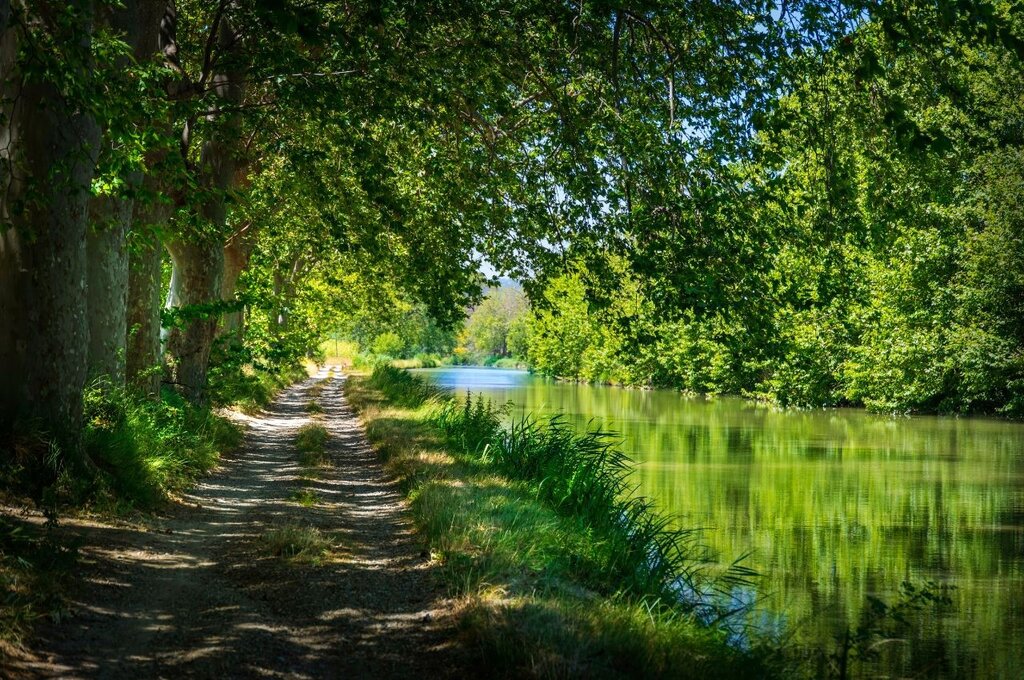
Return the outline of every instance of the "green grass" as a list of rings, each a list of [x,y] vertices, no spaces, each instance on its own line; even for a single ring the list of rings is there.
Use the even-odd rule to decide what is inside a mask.
[[[330,465],[330,458],[325,449],[329,434],[322,424],[315,422],[311,422],[300,428],[295,440],[295,446],[299,453],[300,461],[304,466],[313,468],[318,467],[324,467]]]
[[[221,453],[239,446],[242,438],[241,430],[230,421],[207,408],[190,404],[171,391],[166,391],[159,401],[118,390],[93,388],[87,391],[85,397],[86,426],[84,436],[85,450],[101,472],[89,502],[98,509],[118,512],[134,509],[148,510],[156,507],[173,494],[186,488],[216,464]]]
[[[270,529],[262,535],[262,544],[267,553],[273,556],[296,562],[314,564],[320,564],[327,560],[337,546],[334,542],[315,527],[294,525],[287,525]]]
[[[295,491],[291,494],[291,500],[306,508],[313,507],[320,502],[320,497],[314,490],[306,488],[302,488]]]
[[[594,492],[594,478],[565,498],[565,480],[549,490],[550,481],[514,468],[494,452],[495,413],[486,406],[454,404],[445,395],[398,371],[379,368],[371,378],[350,378],[345,391],[367,426],[368,436],[409,497],[415,520],[453,595],[458,598],[465,631],[494,673],[511,677],[764,677],[782,673],[777,656],[759,648],[741,650],[729,644],[723,629],[701,624],[693,609],[671,605],[646,591],[660,589],[659,575],[648,573],[620,582],[628,566],[638,562],[612,521],[600,520],[600,502],[584,502],[584,489]],[[593,438],[578,445],[580,456],[598,459],[612,455],[604,438]],[[535,452],[545,447],[552,449],[569,434],[557,428],[553,435],[529,434]],[[531,469],[551,471],[553,462],[538,454]],[[675,536],[654,522],[646,536]],[[688,562],[691,581],[702,575]],[[451,423],[454,417],[462,420],[459,433]],[[691,546],[688,535],[680,545]]]

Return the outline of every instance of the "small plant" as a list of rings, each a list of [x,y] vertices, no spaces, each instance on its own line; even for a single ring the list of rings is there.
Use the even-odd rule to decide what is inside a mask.
[[[262,542],[266,550],[273,556],[304,563],[319,564],[328,558],[335,547],[334,543],[317,528],[308,526],[288,525],[268,530],[262,537]]]
[[[295,443],[300,455],[300,462],[304,465],[310,467],[322,467],[330,464],[330,459],[325,449],[326,444],[329,438],[329,434],[323,425],[314,422],[303,426],[298,432]]]
[[[303,488],[295,491],[291,494],[291,499],[304,507],[312,507],[319,503],[320,499],[318,495],[314,490],[307,488]]]
[[[332,378],[329,376],[317,381],[307,389],[307,394],[311,401],[316,401],[321,397],[324,389],[330,382]]]
[[[97,383],[89,387],[84,394],[85,417],[84,448],[100,472],[98,483],[92,489],[101,506],[143,509],[156,507],[171,493],[186,487],[215,465],[221,453],[239,445],[243,436],[237,426],[206,408],[192,405],[173,392],[166,391],[160,400],[152,400],[124,390]]]
[[[323,407],[315,400],[310,400],[305,406],[306,412],[313,415],[322,414],[324,411]]]

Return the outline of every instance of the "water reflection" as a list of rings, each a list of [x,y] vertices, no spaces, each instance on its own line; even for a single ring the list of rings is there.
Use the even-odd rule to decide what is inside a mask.
[[[891,599],[902,581],[934,580],[955,585],[953,608],[946,614],[921,617],[907,643],[891,645],[884,661],[889,672],[960,677],[1024,677],[1024,425],[988,419],[880,417],[857,410],[781,411],[738,399],[702,399],[675,393],[556,383],[521,372],[492,369],[434,369],[422,373],[456,392],[481,392],[499,402],[512,401],[515,411],[548,414],[562,412],[581,426],[593,419],[623,435],[623,448],[637,461],[640,489],[687,526],[710,527],[705,539],[725,561],[751,551],[748,564],[764,574],[759,586],[765,609],[757,614],[765,628],[786,625],[810,645],[827,646],[846,625],[856,627],[869,594]]]

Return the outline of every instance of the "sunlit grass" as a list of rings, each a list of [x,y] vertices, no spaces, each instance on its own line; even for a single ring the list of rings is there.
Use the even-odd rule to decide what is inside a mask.
[[[324,467],[330,465],[330,459],[325,447],[330,435],[323,425],[313,421],[301,427],[295,439],[295,446],[298,451],[301,464],[307,467]]]
[[[288,525],[267,530],[260,539],[264,548],[270,555],[301,563],[319,564],[327,560],[336,547],[336,543],[315,527],[294,525]]]

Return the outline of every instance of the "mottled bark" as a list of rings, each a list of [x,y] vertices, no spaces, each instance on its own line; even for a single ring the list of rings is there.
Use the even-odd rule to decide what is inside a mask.
[[[152,396],[159,395],[161,374],[160,329],[161,324],[160,313],[162,298],[162,267],[163,247],[156,236],[170,219],[172,208],[165,202],[136,203],[133,219],[133,238],[129,252],[129,272],[127,314],[126,370],[128,383],[133,387]],[[148,176],[144,184],[152,194],[158,184],[154,178]]]
[[[88,373],[90,378],[102,378],[117,386],[125,385],[128,329],[129,262],[126,239],[132,220],[134,201],[126,195],[95,197],[91,209],[93,223],[87,239],[87,296],[89,336],[88,352]],[[132,49],[134,59],[141,62],[149,59],[161,48],[161,24],[167,0],[139,0],[119,6],[109,6],[102,20],[123,35]],[[132,172],[125,178],[128,188],[140,187],[143,179],[143,172]],[[159,314],[159,292],[151,314]]]
[[[131,201],[112,198],[93,199],[91,210],[93,221],[87,237],[87,275],[88,379],[101,379],[115,386],[123,386],[125,378],[126,320],[128,277],[128,258],[125,239],[133,208]]]
[[[129,283],[127,313],[126,366],[127,378],[131,386],[151,396],[159,395],[160,386],[160,324],[162,256],[162,246],[158,243],[138,246],[129,251]]]
[[[130,236],[126,322],[126,365],[127,381],[130,386],[151,396],[159,396],[162,364],[161,343],[162,271],[163,249],[159,234],[165,232],[173,211],[172,206],[158,198],[165,188],[158,177],[151,171],[143,179],[144,193],[150,200],[135,203],[129,232]],[[177,63],[177,50],[175,29],[176,9],[173,0],[140,0],[127,9],[126,19],[133,25],[144,27],[133,47],[136,60],[149,59],[154,53],[162,55],[167,63]],[[166,151],[162,149],[148,155],[147,164],[151,169],[158,166],[166,159]],[[164,128],[169,137],[171,130],[169,122]],[[168,83],[169,90],[175,89],[175,84]]]
[[[224,263],[223,247],[218,243],[199,244],[176,240],[166,245],[172,260],[173,269],[166,307],[177,310],[180,316],[178,322],[165,331],[165,349],[168,356],[168,380],[191,401],[200,402],[204,400],[211,351],[216,332],[218,316],[213,306],[219,301]]]
[[[235,301],[238,290],[238,282],[241,274],[248,266],[255,244],[255,231],[247,225],[232,235],[224,249],[225,267],[221,293],[221,299],[226,302]],[[218,334],[222,336],[233,335],[240,339],[244,331],[244,318],[242,309],[225,313]]]
[[[0,214],[10,225],[0,240],[0,392],[0,429],[22,418],[35,421],[48,430],[63,449],[66,459],[79,460],[83,389],[86,375],[87,332],[85,300],[87,209],[99,134],[97,123],[87,111],[66,99],[52,82],[27,80],[17,71],[15,41],[9,28],[0,44],[0,93],[5,111],[0,139],[4,175],[0,179]],[[69,2],[82,18],[63,39],[82,55],[81,63],[67,67],[80,70],[78,77],[87,77],[87,54],[90,37],[89,2]]]

